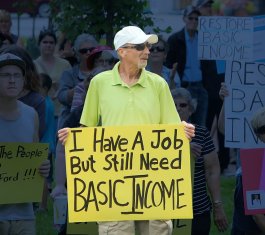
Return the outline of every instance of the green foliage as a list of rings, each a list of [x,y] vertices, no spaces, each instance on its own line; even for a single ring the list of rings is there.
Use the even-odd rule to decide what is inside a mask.
[[[148,5],[146,0],[96,0],[63,0],[65,1],[58,0],[54,0],[50,3],[52,11],[52,17],[59,30],[63,31],[69,39],[73,39],[81,33],[89,33],[95,36],[99,40],[104,36],[106,36],[106,41],[108,45],[112,45],[113,36],[117,30],[127,25],[137,25],[142,28],[149,26],[153,26],[152,18],[148,14],[144,14],[145,8]]]
[[[12,5],[12,7],[16,8],[18,14],[20,15],[24,12],[23,11],[25,8],[29,11],[33,13],[35,8],[37,7],[37,5],[36,1],[30,0],[24,1],[19,0],[15,1]]]

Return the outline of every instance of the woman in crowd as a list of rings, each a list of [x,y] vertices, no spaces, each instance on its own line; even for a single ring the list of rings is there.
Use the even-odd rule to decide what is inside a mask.
[[[73,100],[74,88],[77,84],[85,79],[89,76],[90,70],[87,66],[87,59],[91,52],[98,44],[94,37],[88,34],[80,34],[76,39],[74,43],[74,49],[76,53],[79,63],[73,67],[67,70],[65,70],[60,79],[58,94],[58,98],[59,102],[63,105],[62,111],[60,116],[58,128],[60,128],[66,119],[70,112],[71,105]]]
[[[178,87],[180,87],[180,79],[177,71],[176,70],[176,64],[174,64],[172,69],[167,68],[164,64],[165,59],[167,54],[168,48],[166,41],[161,37],[159,37],[159,39],[157,43],[153,45],[151,49],[150,48],[150,53],[147,66],[146,69],[159,75],[165,79],[171,89]]]
[[[71,112],[76,108],[82,104],[83,104],[86,93],[87,88],[91,79],[95,76],[94,74],[100,71],[104,70],[108,70],[112,69],[115,64],[118,60],[118,58],[117,53],[113,50],[109,46],[99,45],[92,50],[91,53],[87,59],[87,66],[91,71],[89,75],[86,79],[75,86],[74,91],[73,99],[71,107]]]
[[[212,140],[206,127],[195,125],[196,131],[196,135],[192,140],[190,145],[191,147],[191,154],[194,158],[195,162],[193,186],[193,215],[194,217],[192,221],[192,235],[209,235],[211,224],[211,211],[213,211],[213,216],[214,222],[219,231],[223,232],[228,228],[228,224],[221,199],[220,184],[220,168],[217,154]],[[172,95],[181,120],[188,122],[190,117],[195,110],[195,105],[193,100],[189,91],[183,88],[178,88],[173,90],[172,91]],[[206,190],[208,189],[210,196],[210,198]]]
[[[43,73],[47,74],[51,77],[53,84],[52,82],[52,87],[49,93],[49,95],[52,99],[54,104],[55,112],[54,110],[55,121],[56,119],[55,123],[57,123],[57,119],[59,115],[60,109],[60,104],[57,99],[57,94],[59,85],[59,81],[61,76],[63,72],[64,71],[70,68],[71,68],[71,66],[69,62],[54,55],[56,42],[57,42],[56,36],[54,32],[49,30],[43,30],[45,31],[41,31],[39,35],[38,42],[40,50],[40,55],[35,61],[34,59],[34,63],[37,69],[38,73]]]

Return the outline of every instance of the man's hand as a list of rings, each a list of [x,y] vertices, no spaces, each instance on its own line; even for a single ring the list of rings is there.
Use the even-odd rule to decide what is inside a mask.
[[[220,232],[225,232],[228,228],[229,225],[222,205],[217,205],[219,206],[213,206],[213,216],[214,222],[217,228]]]
[[[58,137],[60,142],[64,145],[67,139],[69,132],[69,128],[62,128],[64,129],[60,129],[58,132]]]
[[[225,83],[221,83],[221,87],[219,92],[219,96],[221,100],[224,100],[225,97],[229,96],[229,92]]]
[[[50,170],[50,162],[47,158],[47,160],[44,160],[40,166],[38,170],[39,170],[40,175],[44,177],[44,178],[48,177]]]
[[[191,124],[184,121],[182,121],[182,124],[184,124],[184,129],[186,137],[190,140],[195,136],[195,126]]]

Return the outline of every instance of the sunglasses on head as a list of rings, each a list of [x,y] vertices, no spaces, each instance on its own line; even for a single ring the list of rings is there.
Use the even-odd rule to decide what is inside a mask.
[[[163,46],[153,46],[148,50],[151,52],[156,52],[154,51],[160,52],[164,52],[165,51],[165,47]]]
[[[188,18],[189,20],[193,20],[198,21],[198,17],[193,17],[189,16]]]
[[[91,52],[94,48],[95,50],[95,47],[91,47],[89,48],[84,48],[77,50],[80,52],[78,53],[84,54],[88,52]]]
[[[121,47],[124,48],[134,49],[138,51],[143,51],[145,48],[146,47],[150,50],[152,46],[150,43],[146,42],[146,43],[131,45]]]
[[[261,135],[265,134],[265,125],[261,126],[258,128],[254,130],[257,135]]]

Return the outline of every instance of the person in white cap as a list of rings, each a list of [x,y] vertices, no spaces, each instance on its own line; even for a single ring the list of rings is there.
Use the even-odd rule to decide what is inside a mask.
[[[0,125],[1,129],[0,133],[0,142],[17,143],[29,143],[38,142],[38,115],[34,109],[18,100],[18,96],[24,90],[25,83],[26,63],[19,57],[10,53],[2,53],[0,55]],[[35,217],[32,203],[15,203],[11,204],[0,204],[0,234],[3,235],[15,234],[28,235],[36,235],[35,222]],[[50,168],[50,161],[44,160],[39,168],[39,173],[44,177],[48,176]],[[15,191],[10,190],[6,193],[19,195],[23,189],[19,186]]]
[[[145,70],[151,46],[158,41],[158,37],[153,34],[146,34],[139,28],[135,26],[127,26],[117,32],[114,38],[114,45],[121,62],[116,63],[113,69],[99,74],[92,79],[88,90],[80,123],[84,126],[97,126],[100,121],[102,126],[137,125],[179,123],[181,122],[168,86],[166,81],[158,75]],[[99,234],[118,235],[134,235],[137,227],[140,231],[140,235],[168,235],[172,234],[172,221],[153,220],[151,221],[127,221],[105,222],[99,222]],[[193,125],[184,122],[186,135],[190,140],[194,135],[195,130]],[[63,129],[58,132],[59,141],[65,142],[69,130]]]

